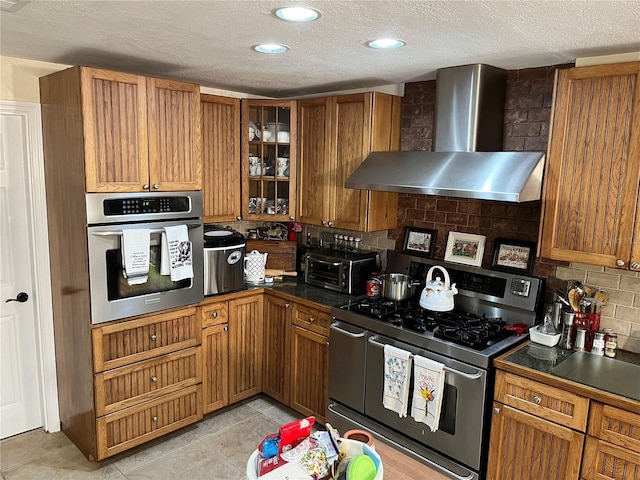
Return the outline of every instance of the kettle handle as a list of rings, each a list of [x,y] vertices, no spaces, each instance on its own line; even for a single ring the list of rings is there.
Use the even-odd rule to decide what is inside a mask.
[[[445,282],[444,287],[447,291],[450,287],[450,278],[448,273],[447,270],[439,266],[436,265],[431,267],[427,273],[426,277],[426,281],[430,281],[431,279],[432,272],[436,269],[438,269],[444,273]]]

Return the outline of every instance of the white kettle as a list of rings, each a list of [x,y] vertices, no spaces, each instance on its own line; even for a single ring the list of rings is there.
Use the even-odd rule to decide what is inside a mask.
[[[254,250],[244,256],[244,273],[246,282],[251,283],[260,283],[264,281],[265,275],[265,270],[268,253],[261,253],[257,250]]]
[[[419,303],[421,307],[429,310],[441,312],[454,310],[454,295],[459,292],[454,284],[450,286],[450,278],[448,272],[443,268],[439,266],[432,266],[427,273],[426,278],[426,285],[421,294]],[[439,276],[435,280],[431,280],[431,276],[435,269],[439,269],[444,275],[444,283]]]

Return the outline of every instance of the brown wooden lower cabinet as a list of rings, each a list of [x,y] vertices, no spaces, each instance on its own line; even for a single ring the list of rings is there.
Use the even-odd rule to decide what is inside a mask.
[[[263,335],[263,295],[259,294],[254,296],[231,300],[229,302],[229,402],[234,403],[262,392],[262,357]]]
[[[216,325],[203,329],[203,335],[202,339],[204,356],[203,369],[203,409],[204,413],[208,413],[228,405],[229,403],[229,390],[228,386],[229,372],[229,341],[228,324]]]
[[[291,354],[291,394],[290,407],[305,415],[314,415],[320,424],[324,424],[328,400],[328,356],[329,346],[328,337],[307,330],[296,325],[292,329]]]
[[[195,385],[168,395],[101,417],[97,421],[97,435],[98,459],[102,459],[123,451],[140,444],[202,419],[203,415],[201,393],[201,385]]]
[[[290,349],[292,305],[292,301],[267,295],[264,301],[264,315],[263,380],[263,392],[283,404],[289,405],[290,399],[290,377],[291,365]]]
[[[579,476],[584,439],[585,435],[568,428],[543,419],[500,403],[494,401],[491,430],[487,480],[537,480],[544,479],[577,480]]]
[[[640,453],[588,436],[586,440],[581,474],[581,478],[585,480],[640,480]]]

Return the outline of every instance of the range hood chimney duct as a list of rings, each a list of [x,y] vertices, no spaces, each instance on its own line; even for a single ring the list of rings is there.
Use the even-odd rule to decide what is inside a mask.
[[[410,152],[372,152],[344,183],[347,188],[440,195],[459,197],[520,202],[540,199],[543,169],[545,156],[544,152],[502,152],[506,79],[506,71],[489,65],[475,64],[442,69],[437,72],[436,106],[433,139],[433,152],[416,151]]]

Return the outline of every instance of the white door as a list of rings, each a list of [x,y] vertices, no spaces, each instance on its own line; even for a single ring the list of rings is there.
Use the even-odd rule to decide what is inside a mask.
[[[36,290],[33,279],[32,251],[33,239],[30,229],[28,174],[29,161],[27,156],[29,151],[27,133],[24,117],[16,115],[7,115],[3,113],[0,117],[0,439],[42,426],[41,400],[36,329],[36,304],[32,296]],[[24,300],[28,296],[26,301],[8,301],[17,297]]]

